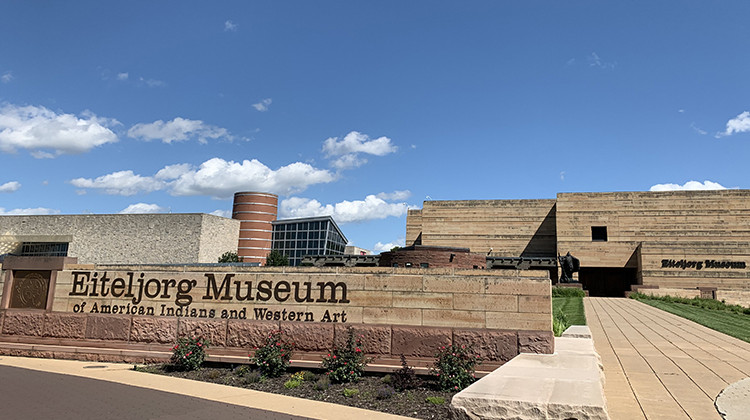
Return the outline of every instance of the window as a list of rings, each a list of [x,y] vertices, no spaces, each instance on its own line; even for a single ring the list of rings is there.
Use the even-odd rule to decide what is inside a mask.
[[[409,268],[412,267],[412,263],[410,262],[406,262],[405,265],[405,267]]]
[[[593,226],[592,225],[591,230],[592,241],[607,241],[607,227],[605,226]]]
[[[429,263],[420,263],[420,267],[423,268],[429,268]],[[476,269],[476,266],[475,267]]]
[[[397,263],[393,263],[392,266],[395,267],[399,267],[399,264]]]
[[[21,256],[68,256],[68,243],[22,243]]]

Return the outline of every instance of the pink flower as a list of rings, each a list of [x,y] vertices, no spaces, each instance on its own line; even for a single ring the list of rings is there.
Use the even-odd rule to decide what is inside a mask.
[[[336,355],[331,356],[334,358],[332,359],[336,359]]]

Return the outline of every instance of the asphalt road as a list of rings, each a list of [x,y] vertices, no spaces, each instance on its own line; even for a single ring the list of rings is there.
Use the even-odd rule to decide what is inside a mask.
[[[0,366],[0,418],[11,420],[32,420],[49,419],[60,420],[113,419],[140,420],[149,419],[172,420],[198,419],[207,420],[261,419],[266,420],[304,420],[305,418],[227,404],[166,392],[124,385],[111,382],[5,366]]]

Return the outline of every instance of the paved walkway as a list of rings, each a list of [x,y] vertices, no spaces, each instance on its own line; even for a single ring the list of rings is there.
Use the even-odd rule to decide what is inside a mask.
[[[714,407],[714,399],[728,385],[750,376],[750,344],[707,328],[693,322],[630,299],[620,298],[584,298],[586,317],[593,336],[595,346],[602,359],[606,378],[605,395],[610,416],[613,420],[648,419],[722,419]]]
[[[404,420],[408,418],[368,410],[208,383],[133,371],[132,364],[107,363],[0,356],[0,404],[3,408],[3,417],[23,420],[48,418],[61,419],[83,419],[102,418],[183,420],[200,418],[270,420],[324,419],[329,420]]]

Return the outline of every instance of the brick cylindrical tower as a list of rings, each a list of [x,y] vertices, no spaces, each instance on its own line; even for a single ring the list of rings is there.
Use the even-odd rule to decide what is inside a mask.
[[[245,262],[258,262],[264,266],[267,257],[271,250],[273,230],[272,223],[277,218],[278,196],[270,193],[252,192],[237,192],[234,196],[232,218],[241,221],[238,248],[238,255]]]

